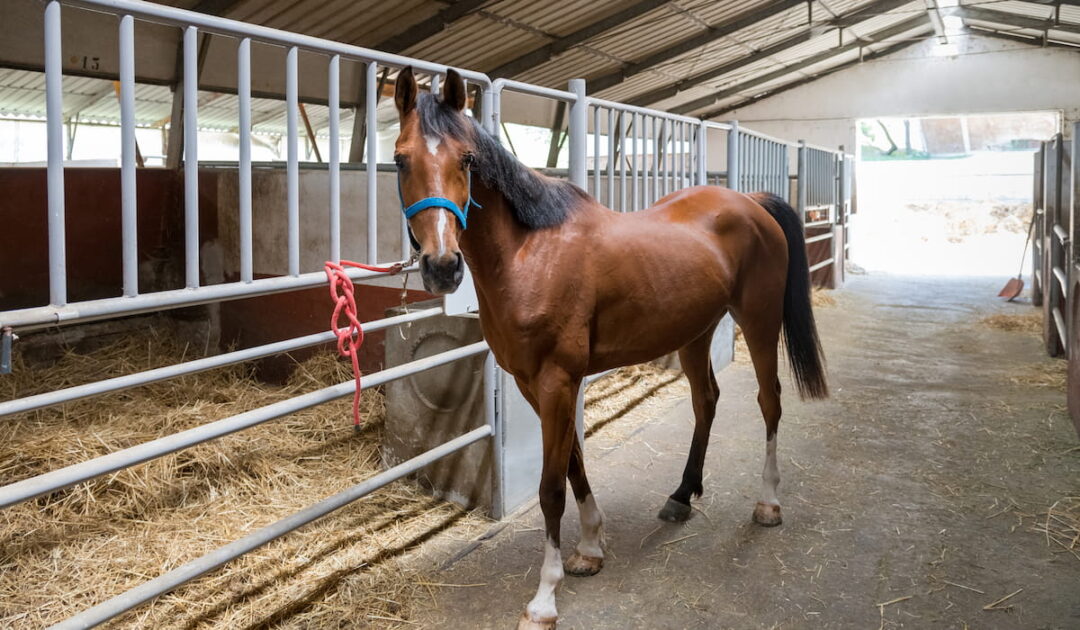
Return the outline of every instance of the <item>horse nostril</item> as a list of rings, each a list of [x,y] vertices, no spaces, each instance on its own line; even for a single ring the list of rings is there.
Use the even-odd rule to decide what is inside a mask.
[[[462,272],[464,267],[464,263],[463,256],[461,252],[455,252],[456,259],[455,272],[458,273]]]
[[[427,254],[423,254],[420,258],[420,269],[422,273],[429,274],[433,271],[431,264],[430,256]]]

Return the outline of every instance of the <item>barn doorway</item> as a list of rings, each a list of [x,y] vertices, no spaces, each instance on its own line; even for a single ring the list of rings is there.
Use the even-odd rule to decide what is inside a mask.
[[[853,262],[866,270],[908,275],[983,276],[1006,277],[1017,274],[1032,212],[1033,154],[1040,140],[1051,136],[1061,128],[1059,112],[1023,112],[911,118],[874,118],[857,120],[859,208],[857,220],[853,222]],[[1024,273],[1031,273],[1029,260]]]

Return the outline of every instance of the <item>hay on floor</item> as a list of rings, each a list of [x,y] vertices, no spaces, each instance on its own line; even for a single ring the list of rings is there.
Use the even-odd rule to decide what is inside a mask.
[[[4,510],[0,521],[0,628],[38,628],[54,623],[355,484],[381,470],[378,448],[383,418],[382,393],[372,388],[362,397],[363,431],[354,433],[349,398],[307,410]],[[338,626],[343,620],[382,627],[398,625],[417,586],[402,562],[426,539],[442,531],[456,538],[468,538],[487,527],[485,519],[424,495],[410,483],[396,483],[119,618],[115,627],[248,627],[276,623],[288,627]],[[327,351],[303,363],[285,386],[269,386],[255,381],[241,365],[4,419],[0,432],[0,484],[6,484],[352,378],[348,366]],[[193,358],[185,347],[170,339],[143,335],[85,354],[70,352],[53,365],[35,370],[20,361],[13,374],[0,380],[4,400]]]
[[[981,324],[987,327],[998,330],[1013,332],[1041,333],[1043,325],[1043,317],[1041,311],[1032,310],[1031,312],[1020,314],[997,314],[985,317],[980,320]]]
[[[0,511],[0,628],[38,628],[55,623],[355,484],[381,470],[378,450],[385,413],[380,390],[368,389],[362,399],[363,431],[352,431],[350,398],[328,403],[65,490]],[[438,591],[417,567],[431,567],[430,554],[455,551],[490,528],[489,520],[428,496],[410,482],[399,482],[286,536],[113,621],[111,628],[412,627],[411,610],[417,598],[438,598]],[[0,486],[350,379],[349,366],[328,351],[301,363],[286,386],[271,386],[255,380],[246,366],[234,366],[5,419],[0,426]],[[0,399],[11,399],[193,359],[190,349],[171,338],[142,333],[86,354],[71,351],[49,366],[30,366],[19,359],[14,373],[0,380]],[[590,433],[647,421],[647,401],[685,395],[688,388],[677,372],[647,365],[621,369],[587,390]]]

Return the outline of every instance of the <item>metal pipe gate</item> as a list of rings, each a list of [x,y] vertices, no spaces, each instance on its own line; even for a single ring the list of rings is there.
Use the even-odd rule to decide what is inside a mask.
[[[366,223],[363,233],[366,263],[385,264],[407,260],[410,247],[404,220],[381,228],[378,221],[376,111],[380,70],[408,67],[428,75],[434,92],[446,67],[423,61],[136,0],[50,0],[43,6],[48,148],[48,213],[49,305],[0,312],[4,362],[9,362],[12,333],[323,286],[324,272],[302,269],[300,231],[298,58],[301,53],[320,57],[325,65],[330,116],[329,203],[323,209],[303,208],[328,213],[327,260],[340,261],[342,233],[353,239],[361,232],[341,225],[340,84],[342,60],[363,63],[366,110]],[[707,121],[590,97],[583,80],[570,81],[569,90],[556,90],[464,71],[461,76],[480,89],[483,127],[498,136],[502,92],[509,90],[564,102],[569,108],[569,180],[620,212],[641,210],[672,191],[721,178],[708,170],[708,133],[727,133],[727,181],[736,190],[767,190],[788,199],[790,143],[730,124]],[[121,159],[122,296],[71,303],[68,297],[65,231],[61,21],[64,6],[116,15],[119,40],[122,154]],[[175,26],[183,30],[181,49],[184,206],[184,289],[143,292],[138,282],[135,114],[135,31],[144,22]],[[502,470],[507,430],[520,431],[521,422],[508,423],[506,404],[497,402],[497,385],[506,381],[483,341],[364,376],[366,385],[379,385],[467,357],[487,353],[484,370],[485,418],[484,425],[243,538],[207,554],[58,624],[59,628],[86,628],[102,623],[475,442],[492,437],[495,463]],[[205,285],[201,277],[199,238],[198,86],[199,38],[204,33],[235,41],[240,149],[238,165],[239,281]],[[251,126],[251,43],[283,49],[287,122],[286,198],[287,274],[256,279],[253,261]],[[351,394],[355,383],[351,380],[1,487],[0,508],[12,505]],[[131,388],[332,341],[335,335],[329,331],[0,403],[0,417]],[[438,307],[364,323],[367,332],[441,315],[475,310],[475,296],[468,296],[469,283]],[[808,169],[800,169],[799,190],[815,203],[826,199],[820,189],[835,177],[836,159],[830,151],[801,147],[816,152]],[[391,252],[379,251],[379,234],[392,234],[400,245]],[[386,274],[350,269],[353,280],[369,280]]]
[[[1071,332],[1076,323],[1073,316],[1074,285],[1077,279],[1074,239],[1077,234],[1077,207],[1080,201],[1076,192],[1078,173],[1076,158],[1078,125],[1075,129],[1071,148],[1061,133],[1042,143],[1035,156],[1033,199],[1034,203],[1035,223],[1033,238],[1033,304],[1042,307],[1044,345],[1049,356],[1068,356],[1070,349]]]

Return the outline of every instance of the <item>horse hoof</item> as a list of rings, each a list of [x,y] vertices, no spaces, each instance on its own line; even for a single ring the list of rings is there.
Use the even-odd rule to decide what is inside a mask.
[[[595,575],[600,571],[603,565],[603,557],[596,557],[584,556],[576,552],[564,562],[564,569],[567,574],[578,577],[583,577]]]
[[[682,503],[674,499],[669,497],[664,506],[658,514],[658,519],[670,522],[685,522],[690,518],[692,510],[690,505]]]
[[[753,520],[760,525],[767,527],[773,527],[782,524],[781,509],[779,505],[761,502],[758,502],[753,513]]]
[[[556,620],[544,621],[533,621],[529,616],[527,612],[523,612],[520,618],[517,626],[517,630],[556,630],[557,625]]]

